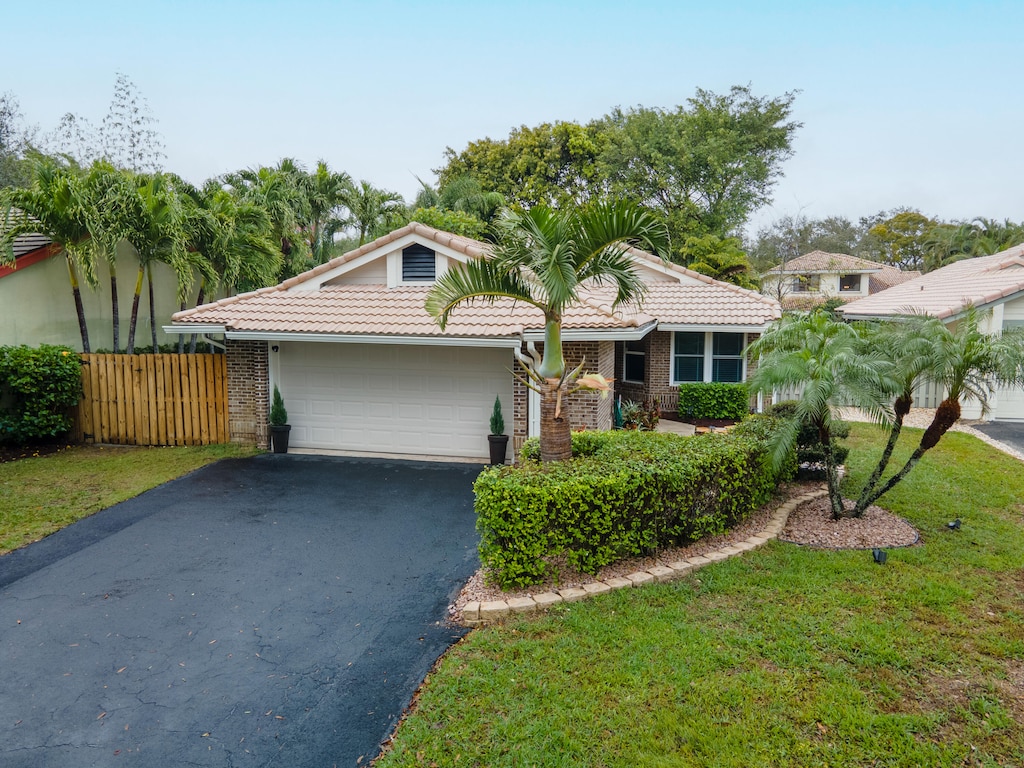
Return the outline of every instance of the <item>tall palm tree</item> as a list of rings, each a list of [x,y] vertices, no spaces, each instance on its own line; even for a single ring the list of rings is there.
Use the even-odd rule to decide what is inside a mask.
[[[491,303],[498,297],[507,297],[534,306],[544,314],[545,324],[543,356],[528,373],[530,380],[522,380],[541,394],[540,445],[542,462],[571,458],[571,426],[561,411],[562,396],[574,385],[583,365],[573,371],[566,371],[561,338],[563,312],[578,299],[585,283],[611,285],[616,290],[615,305],[638,301],[644,293],[644,283],[634,269],[626,248],[634,244],[664,255],[667,247],[667,232],[662,221],[646,209],[625,201],[602,201],[580,208],[553,209],[542,203],[524,212],[506,212],[498,222],[498,240],[491,259],[473,260],[442,275],[428,294],[426,308],[443,330],[456,306],[479,299]]]
[[[759,365],[749,384],[754,391],[767,392],[784,388],[803,387],[794,418],[778,432],[774,448],[774,460],[780,466],[793,448],[802,424],[808,424],[816,428],[823,449],[832,517],[838,519],[851,514],[844,507],[833,449],[833,425],[838,420],[837,409],[841,406],[854,406],[864,409],[878,421],[889,422],[888,394],[895,389],[890,367],[879,351],[868,345],[857,327],[833,320],[827,312],[813,312],[785,317],[769,328],[750,348],[750,355]]]
[[[288,274],[296,274],[308,266],[308,247],[300,231],[300,223],[305,199],[296,182],[295,164],[286,158],[279,169],[264,167],[239,171],[226,176],[225,180],[240,200],[262,207],[270,217],[277,242]]]
[[[340,214],[346,196],[353,187],[351,178],[347,173],[331,171],[326,162],[321,159],[312,173],[304,173],[298,177],[299,186],[305,198],[304,218],[300,223],[300,227],[307,241],[314,263],[323,263],[330,258],[330,251],[334,241],[334,235],[345,226],[344,218]]]
[[[80,288],[79,273],[89,285],[96,285],[96,257],[94,245],[90,238],[86,214],[85,190],[83,180],[75,168],[45,157],[37,157],[33,163],[31,185],[27,188],[7,188],[0,191],[0,212],[4,218],[0,222],[0,264],[13,264],[13,242],[17,237],[32,234],[41,234],[49,238],[64,254],[77,315],[83,352],[91,352],[87,324]]]
[[[961,399],[975,400],[980,404],[983,414],[988,412],[990,389],[996,384],[1024,385],[1024,331],[1016,330],[993,334],[984,332],[982,326],[988,315],[970,306],[962,318],[948,325],[936,319],[911,319],[911,329],[903,336],[919,347],[924,358],[921,364],[923,377],[943,386],[946,394],[915,450],[902,468],[885,482],[881,482],[881,470],[874,473],[861,493],[856,509],[858,515],[903,479],[921,459],[961,417]]]
[[[349,211],[349,215],[345,223],[357,230],[359,236],[358,245],[363,245],[369,235],[375,231],[392,216],[404,214],[404,202],[400,194],[373,187],[369,182],[364,180],[346,190],[342,196],[342,202]]]

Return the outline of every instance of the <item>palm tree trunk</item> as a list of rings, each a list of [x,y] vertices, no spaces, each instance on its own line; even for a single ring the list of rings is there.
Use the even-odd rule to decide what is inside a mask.
[[[113,351],[116,355],[120,350],[119,339],[119,310],[117,288],[116,267],[112,259],[110,265],[111,300],[112,304],[112,325]]]
[[[178,354],[184,354],[184,334],[178,334]],[[182,301],[180,304],[180,311],[184,311],[186,308],[186,302]]]
[[[897,474],[890,478],[884,486],[876,492],[872,493],[865,507],[873,503],[890,490],[910,472],[926,452],[936,445],[943,435],[953,426],[960,416],[960,405],[958,399],[946,399],[940,404],[931,423],[922,436],[918,447]]]
[[[870,503],[871,495],[876,488],[890,460],[901,433],[904,418],[909,411],[912,404],[912,394],[905,394],[896,399],[895,408],[895,420],[891,429],[886,446],[877,466],[863,488],[855,507],[853,517],[862,517]]]
[[[151,326],[151,338],[153,353],[155,354],[159,352],[155,322],[154,295],[154,288],[151,267],[147,272],[148,293],[150,322]]]
[[[572,458],[571,433],[570,423],[565,408],[556,416],[560,379],[546,379],[540,386],[540,441],[541,461],[545,462],[566,460]]]
[[[202,305],[205,295],[205,281],[204,279],[200,286],[199,293],[198,293],[196,306]],[[198,334],[193,333],[190,338],[189,351],[190,355],[196,353],[197,338]]]
[[[139,307],[141,294],[145,271],[145,265],[140,262],[140,264],[134,291],[130,319],[128,342],[126,350],[127,354],[133,354]]]
[[[845,515],[845,511],[839,483],[838,472],[832,447],[832,437],[829,431],[825,429],[819,429],[826,470],[826,479],[833,520],[839,520]]]
[[[73,262],[70,258],[66,258],[69,274],[69,278],[73,293],[81,336],[83,352],[87,354],[91,352],[86,318],[79,283]]]

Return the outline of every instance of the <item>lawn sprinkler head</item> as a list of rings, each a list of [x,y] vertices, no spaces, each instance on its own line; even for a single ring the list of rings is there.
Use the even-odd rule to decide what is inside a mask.
[[[882,565],[886,563],[887,557],[887,552],[882,549],[876,548],[872,550],[872,555],[875,563]]]
[[[955,520],[947,523],[947,527],[951,530],[961,530],[962,520],[958,518]]]

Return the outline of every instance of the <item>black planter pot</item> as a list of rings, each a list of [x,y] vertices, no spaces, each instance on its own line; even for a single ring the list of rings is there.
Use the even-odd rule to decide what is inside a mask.
[[[503,434],[499,435],[492,434],[488,436],[490,459],[490,464],[495,465],[504,464],[506,456],[509,437]]]
[[[290,425],[270,425],[270,431],[273,453],[283,454],[288,452]]]

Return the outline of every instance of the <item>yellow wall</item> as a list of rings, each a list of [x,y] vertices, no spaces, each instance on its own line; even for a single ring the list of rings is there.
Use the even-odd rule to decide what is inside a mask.
[[[65,258],[59,254],[0,278],[0,346],[24,344],[34,347],[44,343],[67,345],[81,352],[81,336]],[[92,352],[111,349],[113,342],[109,271],[104,264],[98,270],[99,286],[91,289],[79,275]],[[133,296],[139,264],[128,245],[119,248],[117,266],[120,324],[120,344],[123,351],[127,343]],[[179,309],[175,295],[176,283],[174,274],[166,265],[158,264],[154,270],[154,287],[158,344],[177,342],[177,336],[168,337],[160,327],[169,322],[171,314]],[[144,281],[136,333],[136,350],[146,351],[151,345],[147,287]],[[191,302],[195,300],[195,289],[191,294]]]

